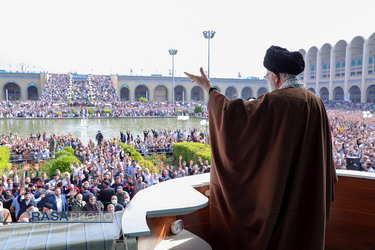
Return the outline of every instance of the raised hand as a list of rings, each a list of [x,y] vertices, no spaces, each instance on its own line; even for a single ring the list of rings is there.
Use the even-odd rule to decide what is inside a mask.
[[[189,73],[185,72],[184,72],[192,81],[197,83],[197,84],[208,92],[212,85],[210,81],[205,74],[203,69],[202,67],[200,68],[201,76],[193,75]]]

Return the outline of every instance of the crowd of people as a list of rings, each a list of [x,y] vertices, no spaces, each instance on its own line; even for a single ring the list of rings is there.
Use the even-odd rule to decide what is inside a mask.
[[[92,75],[91,80],[79,78],[78,80],[72,78],[67,74],[49,74],[48,79],[39,100],[15,101],[1,101],[0,106],[0,118],[43,118],[66,117],[124,117],[147,116],[170,116],[179,114],[192,115],[207,117],[208,113],[206,104],[203,102],[192,101],[186,102],[176,102],[174,107],[172,102],[151,102],[146,103],[138,101],[133,102],[129,101],[120,101],[113,84],[109,75]],[[195,114],[194,110],[197,105],[203,107],[203,113]]]
[[[49,74],[48,76],[48,80],[46,83],[41,96],[39,100],[49,102],[51,103],[56,102],[66,102],[68,101],[69,81],[69,76],[66,74]]]
[[[72,147],[75,155],[81,163],[73,160],[70,165],[71,172],[61,173],[58,169],[49,180],[45,171],[41,173],[38,164],[33,165],[25,164],[20,171],[14,167],[12,175],[2,175],[0,182],[0,211],[7,211],[0,214],[0,222],[20,221],[25,222],[30,221],[30,216],[33,211],[104,211],[115,212],[124,209],[138,191],[167,180],[203,173],[208,173],[210,169],[209,163],[201,158],[195,163],[191,160],[180,157],[178,163],[174,166],[160,163],[161,168],[155,172],[153,168],[149,169],[132,158],[130,150],[126,151],[117,142],[122,141],[130,145],[138,143],[150,143],[161,138],[169,138],[171,143],[179,139],[183,140],[186,136],[178,131],[166,130],[156,131],[145,131],[142,139],[137,140],[138,135],[135,140],[129,130],[126,134],[122,132],[119,140],[112,138],[107,140],[103,138],[97,137],[97,144],[91,140],[86,147],[80,140],[69,135],[52,135],[48,138],[45,133],[25,138],[21,138],[16,135],[9,134],[1,136],[1,144],[10,147],[12,153],[20,153],[19,149],[25,147],[29,150],[45,148],[50,152],[55,152],[66,146]],[[199,131],[192,129],[186,137],[196,139],[200,138]]]
[[[332,135],[333,153],[336,169],[350,169],[368,172],[374,172],[375,140],[375,118],[364,113],[360,110],[356,110],[328,109],[327,111],[330,121]]]
[[[41,100],[36,101],[14,101],[12,102],[0,101],[0,118],[60,118],[64,117],[68,118],[75,117],[147,117],[151,116],[166,117],[184,114],[185,115],[201,117],[207,118],[208,114],[207,107],[204,102],[176,102],[174,108],[172,102],[151,102],[145,103],[137,101],[135,102],[126,101],[122,102],[118,101],[109,103],[104,101],[102,102],[98,102],[93,106],[89,107],[80,105],[80,102],[74,102],[69,105],[68,103],[54,103]],[[201,106],[203,109],[203,113],[195,113],[194,110],[197,105]]]
[[[94,97],[98,100],[102,102],[110,102],[119,101],[119,98],[109,75],[94,75],[93,79],[92,80],[93,92],[98,94]]]
[[[83,148],[85,152],[91,152],[90,148],[84,147],[80,138],[75,138],[70,134],[67,135],[55,134],[48,135],[45,131],[43,133],[39,132],[31,135],[25,139],[17,134],[10,133],[0,135],[0,145],[6,146],[10,149],[11,157],[22,161],[22,156],[28,155],[32,155],[36,161],[47,160],[56,152],[67,146],[75,148],[78,145]],[[171,154],[173,145],[176,142],[180,142],[184,141],[205,143],[205,134],[197,128],[188,128],[184,130],[178,129],[162,129],[158,130],[150,129],[143,130],[143,135],[135,135],[129,130],[125,132],[120,131],[120,137],[109,139],[115,142],[122,142],[134,147],[137,151],[146,156],[153,153],[162,153]],[[106,147],[109,145],[103,142],[103,136],[99,130],[96,139],[98,144]],[[89,140],[88,146],[92,146],[94,144],[93,140]],[[118,143],[115,148],[119,148]],[[76,155],[80,158],[82,156]]]
[[[14,168],[11,174],[2,176],[0,183],[0,222],[29,221],[31,211],[118,211],[124,209],[137,192],[164,181],[185,176],[210,172],[210,167],[207,161],[203,162],[201,158],[195,163],[189,159],[182,159],[181,155],[174,167],[160,163],[160,171],[149,169],[132,159],[131,152],[121,148],[117,142],[122,142],[133,147],[143,155],[166,153],[171,155],[173,144],[180,141],[206,142],[205,133],[194,128],[184,130],[174,129],[147,129],[140,135],[135,135],[130,131],[120,131],[119,138],[104,139],[102,135],[96,137],[96,143],[92,140],[85,146],[79,138],[68,135],[37,133],[26,138],[10,133],[0,135],[0,145],[9,147],[11,155],[22,160],[23,155],[33,155],[36,162],[48,160],[63,148],[68,146],[74,148],[74,153],[82,164],[73,161],[70,166],[71,172],[61,173],[58,169],[49,180],[45,172],[40,172],[38,164],[32,165],[24,165],[21,170]],[[108,109],[112,111],[111,116],[118,117],[157,116],[168,116],[175,115],[179,109],[186,115],[193,115],[195,106],[200,105],[205,110],[200,116],[207,117],[207,105],[201,102],[176,102],[177,107],[173,107],[171,102],[121,102],[114,96],[115,92],[111,87],[110,77],[102,76],[93,77],[92,85],[95,92],[104,93],[97,105],[91,108],[94,112],[88,112],[89,107],[82,107],[80,102],[89,101],[77,98],[77,103],[70,106],[66,103],[55,104],[57,100],[67,100],[69,81],[66,75],[51,75],[41,100],[35,101],[2,102],[0,106],[0,118],[21,117],[58,117],[109,116],[103,110]],[[366,172],[375,172],[375,117],[364,115],[363,110],[374,111],[371,104],[330,103],[326,105],[331,127],[334,163],[337,169],[354,169]],[[88,89],[85,82],[81,82],[81,91]],[[106,104],[109,100],[113,100],[110,107]]]
[[[204,134],[192,128],[185,131],[166,129],[156,130],[150,129],[144,130],[143,135],[133,135],[130,131],[120,132],[119,138],[106,139],[98,137],[96,143],[91,139],[87,145],[83,145],[79,138],[74,138],[70,135],[48,135],[44,133],[38,133],[27,138],[20,137],[16,134],[8,133],[0,136],[0,144],[9,147],[12,155],[34,154],[38,160],[48,159],[55,153],[67,146],[74,148],[74,153],[82,164],[73,161],[70,166],[71,172],[61,173],[58,169],[49,180],[45,172],[40,173],[38,163],[33,166],[25,165],[21,170],[13,169],[13,174],[3,175],[0,181],[0,212],[0,218],[2,222],[23,221],[29,221],[31,211],[119,211],[125,208],[134,195],[141,190],[164,181],[185,176],[210,172],[208,161],[203,162],[201,158],[195,164],[192,160],[179,158],[175,166],[161,164],[162,168],[158,171],[151,170],[132,159],[131,152],[124,150],[117,142],[122,142],[132,146],[144,155],[171,152],[172,144],[178,141],[189,141],[204,142]],[[374,172],[375,144],[375,118],[363,115],[363,111],[356,109],[347,110],[337,109],[327,109],[330,122],[332,135],[333,153],[336,169],[347,169],[347,158],[358,158],[358,170],[368,172]]]

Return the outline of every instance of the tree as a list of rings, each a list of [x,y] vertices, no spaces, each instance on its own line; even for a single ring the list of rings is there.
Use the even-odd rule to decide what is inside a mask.
[[[147,102],[149,101],[145,98],[144,97],[140,97],[139,100],[141,102]]]
[[[194,110],[195,113],[202,113],[203,112],[203,108],[201,106],[197,105]]]

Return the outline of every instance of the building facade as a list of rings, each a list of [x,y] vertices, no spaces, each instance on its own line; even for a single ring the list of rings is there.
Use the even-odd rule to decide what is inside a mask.
[[[304,57],[306,66],[304,72],[300,74],[299,78],[306,83],[308,89],[318,95],[324,101],[330,100],[335,101],[348,101],[366,103],[375,103],[375,32],[370,37],[366,39],[362,36],[358,36],[354,38],[349,42],[341,40],[334,45],[327,43],[320,48],[314,46],[308,49],[307,51],[303,49],[299,50]]]
[[[11,73],[11,72],[0,71],[0,82],[1,96],[1,100],[11,100],[9,101],[16,100],[38,100],[42,93],[45,83],[47,80],[47,74],[33,73],[20,73],[16,72]]]
[[[111,79],[113,83],[120,100],[125,101],[133,101],[138,100],[141,96],[151,101],[172,101],[172,96],[173,82],[172,77],[158,76],[129,76],[111,75]],[[48,80],[48,74],[24,73],[0,71],[0,78],[1,100],[34,100],[38,100],[42,94],[45,84]],[[257,79],[212,78],[211,81],[216,87],[230,99],[241,98],[245,100],[251,97],[257,97],[269,90],[265,80]],[[191,82],[187,77],[175,77],[174,85],[175,95],[175,101],[188,101],[192,100],[199,101],[208,101],[208,95],[203,89],[196,84]],[[73,76],[75,80],[84,81],[88,79],[88,75]]]
[[[152,101],[171,101],[172,97],[173,81],[172,77],[156,76],[124,76],[112,75],[111,77],[119,96],[121,100],[127,100],[131,101],[138,100],[141,96]],[[225,94],[230,99],[241,98],[245,100],[251,97],[257,97],[268,91],[266,80],[254,79],[243,79],[221,78],[211,78],[212,84],[219,89],[221,93]],[[208,101],[208,95],[203,89],[186,77],[175,77],[174,86],[174,96],[176,101]]]

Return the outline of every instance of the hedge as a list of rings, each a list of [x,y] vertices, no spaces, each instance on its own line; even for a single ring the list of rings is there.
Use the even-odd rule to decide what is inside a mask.
[[[75,150],[71,147],[65,146],[67,147],[65,147],[60,151],[65,151],[71,154],[72,155],[74,155]]]
[[[143,156],[133,148],[133,147],[121,142],[119,142],[119,146],[121,146],[124,150],[125,153],[129,152],[128,151],[128,149],[130,149],[131,155],[132,160],[136,160],[137,162],[141,162],[139,161],[144,160]]]
[[[74,158],[77,162],[81,163],[80,162],[78,158],[74,156],[63,155],[59,157],[48,161],[46,165],[47,174],[49,178],[52,178],[53,174],[55,173],[56,169],[59,169],[62,175],[64,172],[68,172],[72,174],[70,167],[70,163],[71,164]]]
[[[180,142],[178,143],[174,143],[173,146],[173,155],[175,162],[179,162],[179,155],[182,155],[183,159],[187,162],[187,165],[189,165],[189,161],[193,159],[194,163],[198,163],[198,157],[201,156],[203,161],[208,160],[208,161],[210,165],[211,157],[211,146],[200,143],[192,142]]]
[[[132,160],[136,160],[137,161],[139,166],[143,166],[143,165],[151,171],[151,168],[154,167],[154,172],[158,173],[159,171],[159,167],[156,167],[152,161],[144,159],[144,158],[140,153],[136,151],[133,147],[121,142],[119,142],[119,146],[120,146],[124,149],[125,153],[129,151],[127,150],[130,149],[131,155]]]
[[[62,175],[65,171],[66,172],[72,173],[70,167],[71,162],[72,163],[73,159],[78,162],[81,163],[78,158],[74,155],[74,149],[70,147],[64,147],[63,149],[56,153],[55,158],[56,159],[52,159],[47,162],[44,168],[45,171],[46,169],[47,174],[51,179],[53,175],[54,172],[55,174],[56,169],[59,169]]]
[[[103,109],[103,114],[108,114],[112,115],[112,110],[107,109]]]
[[[150,174],[151,173],[151,169],[153,166],[154,168],[154,172],[159,173],[159,167],[155,167],[154,166],[153,162],[152,161],[143,159],[144,160],[139,161],[139,166],[143,166],[143,165],[150,170]]]
[[[8,163],[10,156],[10,152],[9,148],[4,146],[0,146],[0,173],[3,174],[4,172],[9,170],[8,167]]]
[[[64,148],[56,153],[55,158],[58,158],[62,156],[74,156],[74,149],[70,147],[64,147]]]

